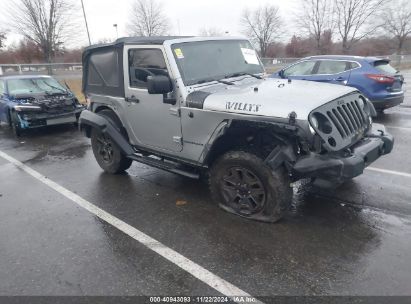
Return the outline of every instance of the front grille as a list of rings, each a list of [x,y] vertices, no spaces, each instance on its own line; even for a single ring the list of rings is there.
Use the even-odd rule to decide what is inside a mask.
[[[56,106],[52,107],[43,107],[44,112],[50,114],[60,114],[68,112],[71,112],[75,110],[75,107],[73,106]]]
[[[357,99],[346,103],[342,105],[336,107],[326,112],[328,117],[333,123],[343,138],[349,137],[365,129],[368,124],[368,120],[366,114],[359,104]]]
[[[353,93],[330,102],[321,106],[310,113],[309,118],[311,123],[317,134],[321,137],[324,149],[331,151],[338,151],[350,146],[359,140],[366,133],[370,126],[369,114],[365,110],[368,106],[368,105],[364,98],[358,93]],[[318,123],[318,127],[313,126],[312,120],[317,120]]]

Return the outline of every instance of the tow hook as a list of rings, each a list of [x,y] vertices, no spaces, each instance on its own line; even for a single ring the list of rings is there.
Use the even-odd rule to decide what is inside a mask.
[[[384,131],[379,129],[376,131],[380,132],[380,135],[383,136],[385,135]]]

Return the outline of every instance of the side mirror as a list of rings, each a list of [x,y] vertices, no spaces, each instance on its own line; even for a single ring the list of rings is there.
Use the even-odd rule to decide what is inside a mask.
[[[148,93],[151,94],[166,94],[172,91],[173,90],[171,81],[169,77],[164,75],[157,75],[153,76],[148,76],[147,79],[147,83]]]

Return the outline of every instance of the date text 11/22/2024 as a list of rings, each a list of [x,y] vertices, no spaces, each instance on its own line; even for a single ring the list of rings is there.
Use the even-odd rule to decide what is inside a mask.
[[[149,303],[226,303],[230,302],[243,303],[256,303],[259,301],[255,298],[250,296],[235,296],[231,297],[223,296],[153,296],[149,298]]]

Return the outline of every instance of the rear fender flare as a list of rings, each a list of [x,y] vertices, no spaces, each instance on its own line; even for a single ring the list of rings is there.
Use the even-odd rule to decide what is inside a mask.
[[[128,157],[134,154],[135,151],[126,138],[123,134],[121,134],[111,121],[101,115],[99,115],[88,110],[84,110],[81,114],[79,120],[79,129],[86,132],[86,134],[93,128],[99,129],[102,133],[110,136],[110,137],[115,143],[122,151],[124,155]]]

